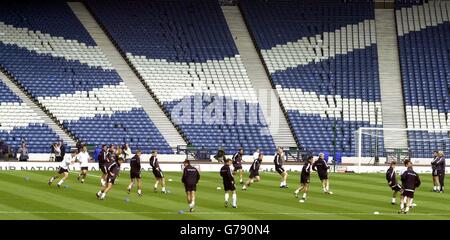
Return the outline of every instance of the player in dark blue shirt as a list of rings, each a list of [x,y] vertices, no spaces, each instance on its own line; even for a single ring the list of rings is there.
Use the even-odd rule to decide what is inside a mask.
[[[124,158],[118,158],[117,161],[112,160],[108,159],[108,161],[105,165],[105,167],[107,171],[107,176],[106,185],[102,187],[100,191],[96,193],[97,198],[101,200],[102,200],[106,197],[106,193],[110,191],[120,171],[120,165],[124,162]]]
[[[165,183],[165,179],[164,174],[160,167],[157,155],[157,151],[155,150],[152,151],[152,156],[151,156],[149,161],[150,165],[152,168],[153,175],[155,176],[156,181],[154,187],[154,192],[157,192],[158,185],[161,184],[161,191],[162,193],[166,193]]]
[[[243,190],[245,191],[254,181],[258,182],[260,181],[260,177],[259,172],[260,166],[263,160],[264,155],[261,153],[259,153],[257,159],[254,159],[254,160],[249,170],[250,173],[249,178],[243,186],[242,189]]]
[[[309,188],[310,178],[310,174],[312,170],[312,167],[314,160],[313,156],[309,156],[303,166],[302,169],[300,177],[300,184],[299,188],[296,189],[294,193],[295,197],[298,198],[298,195],[300,191],[303,191],[303,194],[302,199],[299,200],[299,202],[303,203],[306,201],[307,195]]]
[[[232,194],[232,206],[233,208],[237,208],[237,197],[234,178],[230,167],[232,164],[232,160],[230,159],[226,159],[225,162],[224,166],[220,169],[220,174],[223,180],[223,184],[225,193],[225,207],[228,207],[229,195],[230,191]]]
[[[99,152],[98,161],[99,168],[102,172],[101,181],[101,185],[104,186],[106,185],[106,182],[107,172],[104,166],[106,166],[105,165],[107,161],[108,149],[106,145],[102,145],[102,148],[100,154]]]
[[[190,212],[194,212],[195,207],[196,187],[199,181],[200,177],[199,171],[194,167],[191,165],[189,160],[185,160],[183,164],[184,164],[183,176],[182,177],[182,182],[184,185]]]
[[[401,202],[400,206],[401,210],[400,209],[399,213],[408,213],[409,209],[411,208],[414,196],[415,190],[420,186],[421,182],[418,174],[417,173],[413,171],[413,166],[411,161],[409,160],[405,160],[404,163],[407,168],[407,169],[401,176],[402,185],[403,189]]]
[[[137,150],[135,154],[130,160],[130,177],[131,181],[127,189],[128,193],[129,194],[135,182],[137,182],[138,191],[138,195],[141,196],[142,194],[142,188],[141,171],[141,167],[140,158],[142,153],[141,150]]]
[[[242,148],[240,148],[238,152],[233,155],[232,159],[234,170],[233,168],[233,172],[235,175],[238,171],[239,172],[240,182],[240,184],[243,184],[243,171],[242,164],[243,160],[242,158],[244,154],[244,149]]]
[[[393,160],[390,164],[390,166],[386,173],[386,178],[388,185],[392,190],[393,192],[391,204],[396,204],[396,199],[399,191],[400,193],[402,192],[402,188],[400,184],[398,182],[397,184],[395,168],[396,166],[396,162],[394,161]]]
[[[317,171],[320,181],[322,182],[323,192],[327,194],[333,194],[329,189],[329,184],[328,171],[330,167],[327,164],[324,158],[324,154],[320,152],[319,157],[314,163],[312,167],[314,171]]]

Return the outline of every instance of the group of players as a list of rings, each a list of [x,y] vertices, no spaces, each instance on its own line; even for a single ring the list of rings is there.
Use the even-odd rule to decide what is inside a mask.
[[[103,145],[100,153],[98,159],[99,168],[102,173],[100,180],[101,184],[101,188],[96,194],[97,198],[101,200],[105,199],[106,195],[112,188],[120,172],[120,165],[126,161],[122,156],[118,155],[114,145],[107,146]],[[86,146],[84,146],[79,150],[73,150],[70,155],[66,155],[61,163],[57,174],[49,179],[48,184],[50,187],[56,179],[60,178],[60,179],[56,186],[61,187],[65,180],[68,178],[70,166],[79,162],[81,171],[78,176],[77,180],[84,183],[88,170],[88,163],[90,159]],[[184,183],[188,201],[191,212],[194,208],[195,204],[195,196],[196,186],[200,177],[198,170],[194,167],[191,166],[190,161],[186,160],[184,163],[184,171],[182,181]],[[141,163],[142,150],[137,150],[134,156],[129,160],[130,166],[130,183],[126,189],[129,194],[136,183],[138,196],[142,196]],[[161,192],[166,193],[164,174],[160,168],[157,155],[157,151],[152,151],[152,155],[149,162],[156,180],[154,187],[155,193],[161,184]]]
[[[244,149],[240,148],[238,152],[233,155],[232,159],[227,159],[220,171],[220,175],[223,179],[223,184],[225,192],[225,207],[228,207],[230,195],[232,193],[232,207],[237,209],[237,200],[236,187],[234,176],[239,173],[240,181],[243,191],[246,191],[253,183],[261,180],[259,172],[264,156],[258,147],[253,155],[253,162],[250,167],[249,172],[249,178],[244,184],[243,177],[244,172],[242,165],[243,161]],[[120,166],[125,160],[121,157],[117,155],[114,145],[106,146],[104,144],[98,158],[99,169],[102,171],[101,182],[101,188],[96,194],[97,198],[101,200],[105,199],[107,193],[111,190],[120,171]],[[328,171],[329,167],[324,159],[324,155],[320,154],[318,160],[314,161],[312,156],[308,158],[303,167],[300,176],[300,186],[295,190],[294,194],[297,199],[299,193],[304,192],[300,202],[305,203],[309,187],[310,179],[310,174],[312,170],[317,171],[322,184],[324,193],[333,194],[329,190]],[[57,174],[48,181],[49,186],[57,179],[61,178],[57,184],[59,188],[68,177],[69,169],[72,164],[79,163],[81,168],[81,172],[77,179],[82,183],[84,183],[88,170],[88,163],[90,159],[86,147],[82,147],[80,151],[76,150],[72,151],[70,155],[66,155],[61,164]],[[185,188],[186,196],[190,211],[194,211],[195,207],[195,199],[196,187],[200,179],[200,174],[198,170],[191,165],[189,160],[183,161],[184,167],[182,181]],[[130,183],[127,188],[127,192],[131,193],[132,188],[136,183],[138,196],[142,196],[141,163],[141,158],[142,152],[138,149],[134,156],[129,160],[130,164]],[[157,151],[153,151],[149,161],[156,180],[154,187],[155,193],[161,184],[161,192],[167,194],[164,175],[159,165]],[[285,155],[283,149],[279,147],[275,155],[274,160],[275,171],[281,175],[280,188],[288,188],[287,183],[288,172],[283,167]]]
[[[240,181],[243,191],[246,191],[253,183],[261,180],[259,171],[264,155],[258,147],[253,155],[253,162],[250,167],[249,172],[249,179],[244,183],[243,179],[244,173],[242,165],[243,161],[244,149],[240,148],[238,152],[233,155],[232,159],[226,159],[224,165],[220,170],[220,175],[223,180],[223,184],[225,192],[225,207],[228,207],[231,192],[232,196],[232,207],[237,209],[237,200],[236,187],[234,176],[239,173]],[[115,145],[106,146],[104,144],[98,158],[99,169],[102,171],[101,182],[101,188],[96,194],[97,198],[101,200],[105,199],[107,193],[111,190],[120,171],[120,165],[124,162],[123,158],[116,154]],[[329,167],[324,159],[324,155],[320,154],[318,160],[314,161],[312,156],[308,158],[303,167],[300,176],[300,186],[295,190],[294,195],[297,199],[301,191],[303,195],[299,202],[305,203],[309,187],[311,170],[317,171],[322,184],[324,193],[333,194],[329,190],[328,171]],[[61,178],[57,184],[58,188],[62,185],[69,175],[69,168],[71,164],[80,163],[81,171],[77,179],[84,184],[88,169],[88,163],[90,159],[86,147],[82,147],[79,152],[75,150],[65,157],[61,164],[57,175],[53,176],[48,182],[50,186],[56,179]],[[200,179],[200,174],[198,170],[190,164],[190,160],[183,161],[184,167],[182,181],[185,188],[186,196],[190,211],[194,211],[195,207],[195,196],[197,185]],[[141,158],[142,152],[138,149],[134,156],[129,160],[130,164],[130,183],[126,189],[129,194],[136,183],[138,196],[142,196],[141,163]],[[149,162],[156,180],[153,190],[157,192],[159,184],[161,186],[161,192],[166,193],[165,179],[164,174],[159,165],[158,156],[156,151],[152,151],[152,155]],[[275,171],[281,175],[280,188],[288,188],[286,181],[288,176],[287,171],[283,168],[283,164],[285,156],[282,148],[277,148],[274,160]]]
[[[234,180],[234,176],[239,172],[240,180],[240,184],[242,184],[242,190],[246,190],[252,183],[260,181],[259,169],[264,157],[263,153],[257,148],[253,155],[253,162],[250,167],[249,172],[249,178],[244,184],[243,179],[242,159],[244,152],[242,147],[236,154],[234,154],[232,159],[227,159],[221,170],[221,176],[223,177],[223,181],[225,193],[225,206],[227,206],[229,197],[229,192],[233,192],[233,207],[236,207],[236,196]],[[303,192],[302,198],[298,202],[304,203],[306,200],[309,187],[311,171],[317,171],[319,178],[322,183],[324,193],[329,194],[333,194],[329,189],[328,169],[330,168],[327,164],[324,158],[324,154],[321,153],[315,162],[313,156],[309,156],[302,169],[300,176],[300,185],[294,192],[294,196],[298,198],[299,193]],[[287,183],[288,172],[284,169],[283,164],[285,158],[284,151],[281,147],[278,147],[274,158],[275,171],[281,175],[280,188],[288,188]],[[231,171],[230,166],[233,165],[233,174]]]
[[[395,168],[396,166],[396,162],[392,161],[389,168],[386,173],[386,179],[393,192],[391,204],[396,204],[396,199],[399,192],[400,194],[400,209],[398,213],[407,214],[413,206],[414,193],[421,183],[419,175],[413,170],[413,163],[409,160],[405,160],[404,164],[407,169],[401,175],[401,184],[397,183]],[[433,186],[433,192],[443,193],[444,189],[445,167],[445,162],[444,153],[441,151],[433,151],[433,159],[431,163],[432,168]]]
[[[223,166],[220,170],[220,176],[222,177],[225,194],[225,208],[229,205],[230,193],[232,197],[231,207],[237,208],[237,195],[234,177],[239,174],[241,188],[244,192],[255,182],[261,181],[259,172],[264,156],[258,147],[253,155],[253,161],[249,169],[249,179],[244,183],[243,159],[244,149],[240,148],[238,152],[230,159],[226,159]],[[419,176],[413,169],[413,163],[409,160],[405,160],[404,164],[407,169],[401,175],[401,185],[397,182],[395,169],[396,162],[392,161],[386,173],[386,179],[393,192],[391,204],[396,204],[396,198],[400,192],[400,213],[408,213],[413,206],[414,193],[421,183]],[[99,167],[102,172],[101,181],[101,188],[96,194],[97,198],[101,200],[105,199],[107,193],[111,190],[120,171],[120,166],[125,160],[116,154],[114,145],[107,146],[103,145],[99,157]],[[311,171],[317,171],[324,193],[333,194],[329,189],[328,172],[330,168],[324,158],[324,154],[319,154],[318,160],[314,160],[314,156],[309,156],[303,166],[300,175],[300,185],[294,192],[294,196],[298,199],[299,193],[303,193],[302,197],[298,202],[305,203],[309,189]],[[79,163],[81,168],[77,180],[84,184],[88,169],[89,155],[85,146],[79,150],[72,151],[70,155],[66,155],[60,166],[58,174],[49,179],[48,184],[51,185],[56,179],[61,178],[57,184],[59,188],[68,177],[69,167],[75,163]],[[194,211],[196,187],[200,179],[200,172],[191,165],[189,159],[183,162],[184,167],[182,179],[185,189],[187,202],[190,211]],[[434,192],[444,192],[445,160],[443,151],[434,151],[432,165]],[[133,187],[137,182],[137,190],[138,196],[142,196],[141,163],[142,151],[138,150],[130,160],[130,182],[126,191],[130,194]],[[167,194],[164,175],[159,164],[157,152],[153,150],[149,161],[156,180],[153,191],[157,192],[159,184],[162,192]],[[280,188],[288,188],[287,183],[288,172],[283,167],[285,157],[283,148],[278,147],[273,161],[275,170],[281,175]]]

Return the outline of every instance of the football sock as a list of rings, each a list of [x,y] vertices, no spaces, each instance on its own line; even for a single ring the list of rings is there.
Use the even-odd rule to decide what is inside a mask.
[[[237,194],[235,193],[234,192],[232,196],[233,206],[236,206],[237,204]]]
[[[433,190],[436,191],[437,190],[437,186],[433,186]]]
[[[128,189],[131,189],[133,187],[133,183],[130,183],[128,187]]]
[[[162,187],[162,192],[165,192],[166,191],[165,187]]]
[[[142,190],[140,189],[138,189],[138,194],[141,194],[142,192]]]
[[[62,178],[58,183],[58,185],[61,185],[64,181]]]
[[[307,195],[307,193],[304,193],[302,198],[305,199],[306,199]]]
[[[392,198],[392,201],[390,202],[395,203],[396,202],[396,198]]]

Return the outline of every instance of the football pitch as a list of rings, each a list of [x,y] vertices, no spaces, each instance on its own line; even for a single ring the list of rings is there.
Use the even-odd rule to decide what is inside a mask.
[[[153,192],[154,177],[148,172],[143,172],[143,197],[138,197],[135,190],[127,195],[126,188],[129,183],[129,172],[123,172],[105,200],[98,200],[95,195],[99,188],[99,172],[90,172],[84,184],[76,182],[76,172],[71,172],[69,178],[60,189],[56,187],[56,180],[50,188],[46,182],[55,172],[37,171],[0,171],[0,219],[179,219],[183,220],[248,219],[334,219],[340,220],[367,219],[450,219],[450,198],[448,193],[442,194],[431,192],[431,175],[421,174],[422,185],[415,194],[416,207],[406,215],[398,215],[399,206],[390,204],[392,191],[388,188],[383,174],[330,174],[332,196],[323,194],[320,183],[316,174],[311,175],[311,189],[306,203],[300,203],[292,194],[298,184],[299,174],[291,171],[288,181],[289,189],[279,189],[279,175],[271,172],[261,172],[262,181],[254,184],[244,193],[238,185],[238,209],[224,208],[224,192],[216,187],[223,187],[219,173],[201,173],[201,179],[197,189],[196,211],[192,213],[187,212],[184,189],[180,181],[181,173],[165,172],[168,194],[157,193]],[[180,214],[180,210],[186,211]]]

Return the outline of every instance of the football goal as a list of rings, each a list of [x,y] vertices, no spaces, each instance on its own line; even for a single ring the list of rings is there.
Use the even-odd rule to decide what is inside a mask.
[[[450,148],[450,129],[446,129],[442,128],[438,129],[406,128],[407,129],[392,128],[360,127],[355,133],[355,155],[358,159],[358,173],[362,165],[374,165],[388,163],[392,161],[402,162],[406,159],[421,158],[426,158],[431,159],[433,150],[449,152]]]

